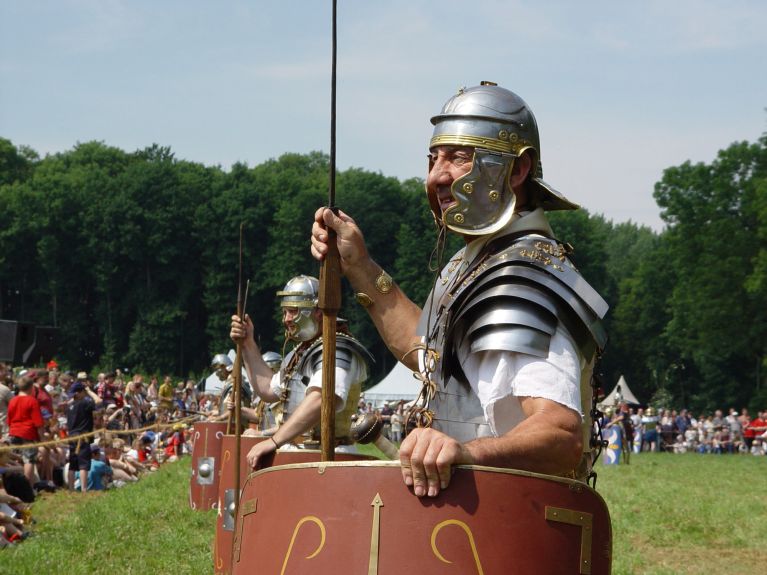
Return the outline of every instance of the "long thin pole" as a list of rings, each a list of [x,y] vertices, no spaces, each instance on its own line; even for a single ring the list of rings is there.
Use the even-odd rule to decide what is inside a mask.
[[[322,330],[323,344],[321,430],[321,457],[323,461],[333,461],[335,442],[335,364],[337,315],[340,308],[341,300],[340,279],[341,281],[340,260],[333,230],[328,229],[328,252],[323,261],[320,272],[320,283],[319,306],[323,313],[323,326]],[[332,43],[331,86],[331,131],[329,179],[329,207],[335,210],[336,134],[336,63],[337,45],[336,22],[336,0],[332,0]]]
[[[236,355],[232,373],[233,379],[234,403],[234,431],[235,435],[234,470],[234,507],[233,516],[236,524],[239,511],[240,487],[240,464],[241,442],[241,399],[242,377],[242,345],[239,341],[236,346]],[[244,312],[242,285],[244,223],[241,222],[239,240],[239,261],[237,307],[237,316],[243,320]],[[234,553],[234,545],[231,552]]]

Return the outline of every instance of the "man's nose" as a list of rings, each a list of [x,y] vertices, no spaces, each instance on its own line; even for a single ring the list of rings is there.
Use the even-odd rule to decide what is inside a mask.
[[[440,159],[435,162],[429,174],[429,180],[436,184],[447,184],[452,183],[453,179],[451,172],[450,172],[448,163]]]

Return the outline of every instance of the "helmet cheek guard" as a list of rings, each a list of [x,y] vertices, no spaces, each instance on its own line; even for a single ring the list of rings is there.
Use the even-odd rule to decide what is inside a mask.
[[[320,328],[319,322],[315,318],[314,309],[305,309],[300,310],[296,318],[293,322],[295,329],[288,331],[287,336],[290,339],[301,342],[308,341],[315,338],[319,334]]]
[[[510,184],[510,178],[516,155],[477,148],[474,152],[472,168],[469,172],[454,181],[451,186],[451,194],[457,203],[447,208],[442,216],[443,223],[451,230],[466,235],[480,235],[495,233],[510,221],[516,205],[516,198]]]

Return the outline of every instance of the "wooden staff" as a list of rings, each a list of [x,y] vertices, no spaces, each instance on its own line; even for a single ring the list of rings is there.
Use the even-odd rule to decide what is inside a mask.
[[[239,510],[240,486],[240,463],[241,441],[241,398],[242,376],[242,344],[239,340],[236,346],[236,355],[232,371],[234,402],[234,426],[235,438],[234,461],[234,508],[233,515],[236,524]],[[241,223],[239,238],[239,261],[237,307],[237,316],[243,321],[244,308],[242,288],[243,250],[243,239],[244,223]]]
[[[332,229],[328,229],[328,251],[320,268],[319,305],[323,315],[322,333],[323,343],[321,428],[321,461],[333,461],[335,444],[335,373],[337,316],[341,303],[341,294],[340,285],[341,281],[340,258],[336,243],[336,234]],[[336,0],[332,0],[332,62],[331,85],[331,129],[328,206],[335,211],[336,131],[336,54],[337,50],[336,19]]]

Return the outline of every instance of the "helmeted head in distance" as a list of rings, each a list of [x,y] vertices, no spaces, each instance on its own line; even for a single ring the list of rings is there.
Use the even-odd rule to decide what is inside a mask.
[[[262,354],[262,358],[264,361],[275,373],[279,371],[282,361],[282,357],[279,353],[272,351],[268,351]]]
[[[515,163],[524,155],[528,156],[530,165],[527,173],[516,187],[525,191],[525,207],[541,207],[546,210],[578,209],[577,205],[571,202],[542,180],[541,147],[536,119],[528,105],[516,94],[491,82],[482,82],[480,86],[461,89],[446,102],[439,114],[430,119],[435,128],[430,142],[429,173],[427,180],[427,192],[431,208],[437,222],[462,235],[473,236],[492,234],[505,226],[511,219],[519,201],[512,184]],[[442,169],[441,158],[443,154],[451,155],[455,171],[451,174],[433,171]]]
[[[214,356],[211,362],[211,368],[214,369],[217,376],[221,381],[225,381],[228,377],[233,367],[233,362],[226,354],[220,353]]]
[[[317,278],[305,275],[298,275],[287,282],[283,290],[277,292],[277,296],[281,299],[280,303],[283,313],[283,321],[286,331],[286,338],[300,342],[312,340],[319,334],[321,326],[321,315],[317,307],[319,295],[319,282]]]

